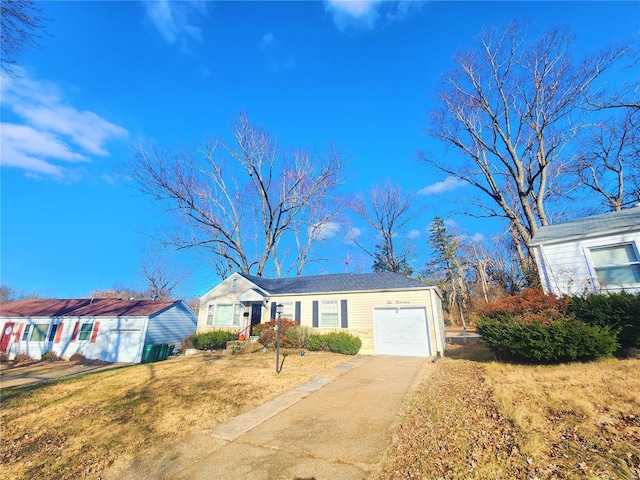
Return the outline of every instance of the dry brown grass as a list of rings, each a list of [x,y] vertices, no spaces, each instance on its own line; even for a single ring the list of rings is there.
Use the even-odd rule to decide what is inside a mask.
[[[486,366],[486,378],[502,411],[512,420],[521,432],[522,447],[542,477],[550,478],[640,478],[640,360],[611,360],[591,363],[576,363],[553,366],[528,366],[491,363]]]
[[[492,356],[483,346],[450,348],[448,357],[433,365],[427,365],[415,391],[407,403],[403,418],[394,436],[393,444],[386,454],[380,479],[482,479],[489,478],[538,479],[640,479],[640,360],[610,360],[592,363],[545,366],[511,365],[492,361]]]
[[[303,357],[292,354],[285,359],[283,372],[275,374],[275,353],[226,356],[210,354],[172,359],[162,362],[115,369],[50,383],[2,389],[0,457],[0,479],[56,479],[99,478],[101,472],[117,459],[130,459],[143,450],[176,440],[191,433],[206,430],[309,380],[318,373],[329,370],[352,358],[337,354],[312,352]]]

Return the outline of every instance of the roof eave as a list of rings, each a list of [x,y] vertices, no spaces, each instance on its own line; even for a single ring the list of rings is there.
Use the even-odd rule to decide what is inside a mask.
[[[628,227],[595,232],[551,239],[547,240],[535,241],[535,236],[529,244],[531,247],[558,243],[564,243],[579,240],[602,237],[619,234],[626,233],[640,232],[640,228],[637,226],[631,226],[633,227]]]

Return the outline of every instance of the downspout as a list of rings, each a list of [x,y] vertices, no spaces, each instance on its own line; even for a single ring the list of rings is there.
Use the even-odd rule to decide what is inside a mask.
[[[437,315],[436,310],[434,307],[434,296],[435,292],[432,288],[430,291],[430,300],[432,315],[433,320],[434,318],[434,327],[436,339],[436,347],[437,351],[436,356],[433,361],[433,364],[440,359],[444,350],[444,345],[442,345],[442,336],[443,332],[440,331],[440,322],[441,318]]]

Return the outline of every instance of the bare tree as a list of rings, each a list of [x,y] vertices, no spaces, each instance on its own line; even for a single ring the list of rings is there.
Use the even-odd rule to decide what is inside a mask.
[[[141,299],[145,298],[144,293],[127,286],[122,282],[118,281],[113,284],[111,288],[105,290],[99,289],[93,290],[90,294],[90,298],[107,298],[127,300],[134,299]]]
[[[315,155],[304,149],[283,153],[268,132],[251,124],[246,114],[241,114],[234,120],[231,143],[218,137],[195,151],[185,149],[176,155],[153,148],[138,147],[135,152],[135,161],[131,169],[131,174],[139,190],[157,199],[165,211],[174,214],[179,227],[164,241],[181,249],[196,248],[213,257],[216,270],[223,278],[236,271],[262,276],[270,260],[275,262],[277,275],[282,271],[278,250],[282,242],[294,242],[293,233],[311,206],[317,206],[330,197],[329,193],[338,185],[341,166],[341,156],[334,148],[324,155]]]
[[[640,198],[640,109],[626,108],[618,112],[622,115],[615,117],[611,117],[599,122],[586,130],[573,167],[580,185],[584,186],[601,198],[604,206],[609,210],[619,211],[626,205],[637,202]]]
[[[374,271],[388,271],[410,275],[413,270],[408,261],[408,256],[411,251],[411,246],[406,241],[400,245],[405,229],[410,221],[414,219],[419,213],[412,208],[414,196],[410,193],[403,195],[400,186],[388,180],[383,184],[373,186],[367,199],[362,192],[356,196],[351,203],[351,208],[358,217],[364,220],[372,227],[376,234],[365,241],[356,236],[350,238],[355,244],[374,259]]]
[[[143,297],[155,300],[162,300],[173,299],[175,290],[179,287],[186,275],[186,271],[171,263],[165,258],[154,254],[142,260],[139,273],[145,287]]]
[[[0,284],[0,305],[27,299],[36,299],[41,297],[36,293],[26,293],[23,291],[19,291],[12,287],[4,284]]]
[[[0,7],[1,29],[1,59],[0,63],[2,71],[13,76],[16,72],[16,68],[19,64],[18,57],[30,48],[38,47],[38,41],[41,37],[41,33],[44,29],[44,24],[47,20],[44,16],[42,11],[33,0],[2,0]]]
[[[523,269],[533,269],[535,264],[528,243],[539,227],[549,223],[547,207],[554,199],[553,193],[562,191],[566,179],[562,176],[568,160],[563,151],[574,138],[584,122],[585,104],[598,79],[624,54],[624,47],[612,48],[576,64],[569,53],[573,37],[560,30],[552,30],[531,42],[524,29],[514,22],[502,32],[486,31],[481,34],[477,48],[460,52],[455,57],[456,68],[447,74],[439,98],[441,107],[429,113],[431,126],[426,132],[462,155],[463,165],[420,154],[421,158],[429,165],[474,187],[478,195],[472,203],[483,210],[485,215],[504,217],[515,234],[514,238]]]

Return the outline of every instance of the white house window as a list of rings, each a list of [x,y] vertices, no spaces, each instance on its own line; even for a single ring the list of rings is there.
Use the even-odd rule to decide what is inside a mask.
[[[49,327],[49,323],[45,323],[41,324],[34,324],[30,340],[32,342],[42,342],[46,340]]]
[[[90,337],[93,327],[93,323],[85,323],[81,326],[78,338],[79,341],[85,341],[90,339]]]
[[[54,324],[51,326],[51,330],[49,333],[48,340],[49,342],[53,342],[55,338],[56,333],[59,327],[59,324]]]
[[[24,333],[23,333],[21,341],[26,341],[28,338],[30,332],[31,326],[31,324],[26,324],[25,326]]]
[[[238,279],[237,278],[233,278],[232,281],[232,287],[233,289],[237,288]]]
[[[282,302],[283,309],[281,317],[283,319],[294,320],[294,303],[292,302]]]
[[[209,326],[213,326],[213,317],[215,309],[215,304],[212,304],[207,306],[207,316],[206,325]]]
[[[319,327],[335,328],[340,327],[339,308],[339,300],[331,301],[320,301],[319,316]]]
[[[206,325],[210,326],[229,327],[240,326],[243,313],[244,313],[244,306],[241,304],[216,304],[208,306],[207,319]]]
[[[591,258],[594,265],[599,282],[604,286],[611,285],[640,284],[640,263],[633,244],[625,244],[605,247],[593,248],[590,249]]]

